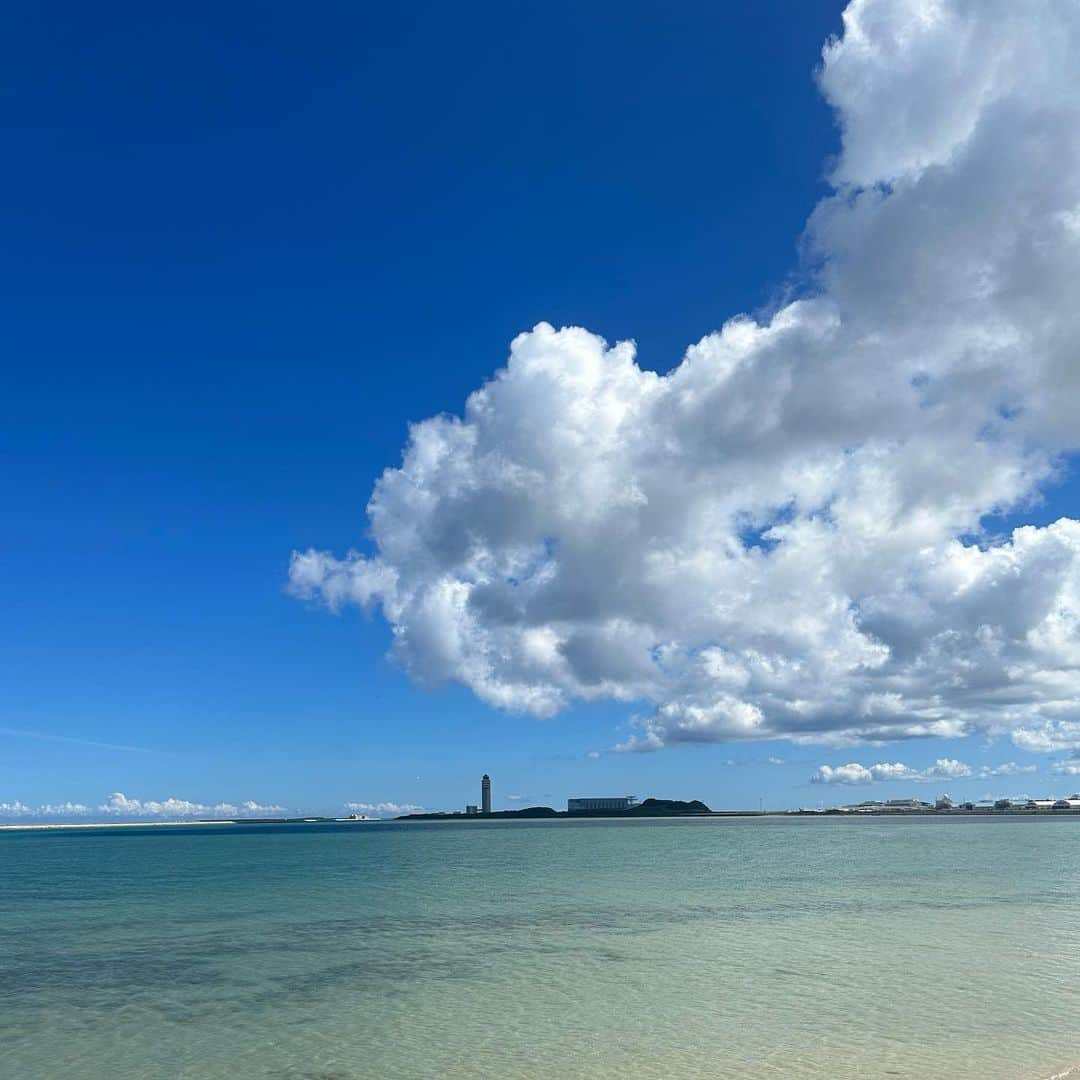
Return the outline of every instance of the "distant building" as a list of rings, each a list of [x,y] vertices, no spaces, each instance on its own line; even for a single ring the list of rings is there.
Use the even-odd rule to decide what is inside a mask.
[[[851,804],[838,808],[842,811],[858,813],[888,813],[918,812],[933,809],[930,803],[916,799],[895,799],[886,801],[868,800],[855,804]]]
[[[569,812],[596,810],[610,810],[617,811],[626,810],[637,804],[637,799],[633,796],[620,796],[618,797],[596,797],[574,798],[568,799],[567,808]]]
[[[478,815],[479,811],[477,805],[473,804],[466,804],[465,811],[466,815],[473,816]]]
[[[485,773],[482,778],[482,796],[481,805],[483,814],[490,814],[492,809],[491,798],[491,781],[489,775]]]

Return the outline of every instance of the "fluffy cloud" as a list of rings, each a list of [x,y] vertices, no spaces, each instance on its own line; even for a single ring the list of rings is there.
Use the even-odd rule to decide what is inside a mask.
[[[639,368],[631,341],[611,345],[583,329],[540,325],[514,339],[506,365],[468,399],[462,417],[442,415],[414,425],[400,467],[385,470],[368,502],[372,551],[293,553],[289,588],[299,597],[379,609],[393,627],[393,656],[422,684],[457,680],[494,707],[548,717],[576,700],[646,704],[622,750],[647,751],[682,743],[778,737],[835,744],[1012,731],[1019,746],[1061,749],[1080,729],[1080,520],[993,533],[994,515],[1024,512],[1078,444],[1080,209],[1080,6],[1062,0],[854,0],[845,13],[843,35],[825,46],[819,84],[839,119],[843,146],[831,175],[833,190],[811,216],[802,244],[811,287],[765,319],[738,316],[696,343],[666,375]]]
[[[58,819],[84,818],[93,813],[100,815],[130,819],[159,819],[170,820],[200,817],[233,818],[254,817],[284,813],[286,808],[272,804],[260,804],[250,800],[237,803],[204,804],[183,799],[169,798],[160,801],[135,799],[118,792],[110,795],[106,801],[95,808],[80,803],[70,802],[29,805],[17,800],[13,802],[0,802],[0,819],[30,818],[35,819]]]
[[[811,778],[811,782],[825,784],[867,784],[873,782],[874,776],[871,770],[858,763],[849,763],[849,764],[833,767],[826,765],[821,765]]]
[[[130,798],[118,792],[110,795],[107,801],[97,808],[101,812],[110,815],[138,818],[163,818],[170,819],[192,817],[211,817],[224,818],[255,817],[286,812],[284,807],[272,804],[260,804],[250,800],[235,804],[225,802],[206,804],[171,797],[161,801]]]
[[[89,807],[79,803],[67,802],[56,804],[43,804],[36,806],[30,806],[17,800],[13,802],[0,802],[0,819],[5,819],[28,817],[54,818],[80,817],[89,813]]]
[[[994,767],[981,767],[975,777],[977,779],[984,779],[994,777],[1030,774],[1038,771],[1036,765],[1023,765],[1013,762],[1008,762]]]
[[[1074,758],[1068,759],[1056,762],[1051,766],[1051,772],[1058,775],[1080,776],[1080,759]]]
[[[1012,740],[1018,746],[1032,752],[1049,752],[1080,749],[1080,720],[1047,720],[1037,725],[1020,727],[1012,732]]]
[[[1009,762],[996,766],[984,766],[976,769],[956,759],[940,758],[933,765],[923,770],[916,770],[902,763],[881,763],[867,766],[857,763],[850,763],[834,767],[822,764],[811,777],[811,783],[853,785],[889,781],[935,782],[954,780],[981,780],[997,777],[1034,773],[1037,767]]]
[[[374,814],[381,816],[395,816],[412,813],[423,812],[424,808],[418,805],[406,803],[402,804],[391,801],[384,801],[379,803],[357,802],[345,802],[345,808],[349,813]]]

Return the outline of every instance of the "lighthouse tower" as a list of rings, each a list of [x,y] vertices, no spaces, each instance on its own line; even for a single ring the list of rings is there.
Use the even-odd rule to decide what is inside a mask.
[[[482,793],[481,806],[483,814],[491,814],[491,781],[489,775],[485,773],[482,778]]]

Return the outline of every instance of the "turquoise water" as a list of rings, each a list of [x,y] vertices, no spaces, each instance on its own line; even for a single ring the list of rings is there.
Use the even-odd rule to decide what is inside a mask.
[[[929,1077],[1042,1080],[1080,1063],[1080,820],[707,819],[664,821],[181,827],[0,834],[0,1076],[15,1078],[259,1078],[320,1080],[486,1077],[801,1078]]]

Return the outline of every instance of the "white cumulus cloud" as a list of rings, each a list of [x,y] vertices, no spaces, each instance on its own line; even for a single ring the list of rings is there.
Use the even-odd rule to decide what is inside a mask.
[[[161,800],[143,800],[128,797],[122,793],[118,792],[113,794],[97,809],[104,814],[132,818],[156,818],[171,819],[193,817],[210,817],[225,818],[254,817],[284,813],[286,808],[275,804],[261,804],[250,800],[237,803],[223,802],[208,804],[172,797]]]
[[[7,819],[28,817],[33,818],[57,818],[80,817],[89,813],[89,807],[82,804],[69,801],[55,804],[28,805],[18,800],[10,802],[0,802],[0,819]]]
[[[1009,776],[1029,774],[1037,772],[1037,766],[1031,764],[1023,765],[1013,762],[1007,762],[997,766],[980,768],[974,778],[981,779],[1004,776]]]
[[[236,818],[281,814],[287,808],[274,804],[261,804],[250,800],[237,803],[222,802],[215,804],[205,804],[172,797],[161,800],[140,800],[116,791],[95,808],[81,803],[69,801],[31,805],[18,800],[0,803],[0,819],[15,819],[19,818],[67,820],[95,815],[128,819],[157,819],[170,820],[199,817]]]
[[[376,803],[362,802],[345,802],[345,809],[351,813],[385,816],[389,817],[412,813],[423,812],[424,808],[418,805],[409,803],[399,803],[392,801],[384,801]]]
[[[300,597],[379,610],[393,627],[393,656],[422,684],[456,680],[492,706],[547,717],[576,701],[633,702],[637,731],[617,748],[645,752],[680,743],[781,737],[835,744],[1006,731],[1025,749],[1080,746],[1080,520],[994,533],[994,514],[1023,513],[1058,476],[1080,440],[1075,404],[1080,398],[1080,64],[1080,4],[1059,0],[854,0],[845,13],[843,35],[825,46],[819,83],[842,128],[842,148],[830,175],[834,190],[814,211],[802,241],[810,287],[767,317],[736,316],[692,346],[668,373],[639,368],[631,341],[609,344],[588,330],[540,325],[514,339],[506,365],[469,397],[462,416],[439,415],[413,425],[401,465],[381,474],[368,503],[371,551],[293,553],[289,588]]]
[[[821,784],[869,784],[874,782],[903,781],[924,783],[954,780],[981,780],[997,777],[1034,773],[1037,767],[1009,762],[994,766],[973,767],[956,759],[940,758],[931,766],[922,770],[912,768],[902,763],[881,763],[865,766],[859,763],[850,763],[833,767],[826,765],[820,766],[811,777],[811,782]]]
[[[1017,746],[1032,752],[1049,752],[1080,749],[1080,720],[1059,720],[1049,719],[1036,724],[1019,727],[1012,732],[1012,740]],[[1069,710],[1080,716],[1080,702],[1075,707],[1069,706]]]
[[[834,767],[827,765],[823,765],[818,768],[811,778],[811,782],[825,784],[870,784],[875,778],[871,770],[858,763],[849,763]]]

